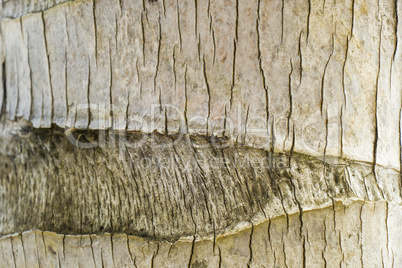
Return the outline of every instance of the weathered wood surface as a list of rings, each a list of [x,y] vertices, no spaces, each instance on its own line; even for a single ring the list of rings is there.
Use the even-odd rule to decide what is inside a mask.
[[[112,234],[75,236],[36,231],[26,232],[0,238],[0,257],[3,261],[0,267],[199,267],[399,267],[402,263],[400,252],[402,238],[400,232],[392,232],[399,229],[401,220],[401,206],[393,202],[355,202],[347,206],[338,203],[333,207],[305,212],[303,216],[303,227],[300,229],[300,218],[297,214],[276,218],[258,225],[250,225],[232,235],[200,240],[189,237],[173,243],[151,241],[131,236]]]
[[[318,156],[329,155],[376,163],[400,170],[401,59],[400,24],[397,20],[401,7],[396,0],[366,1],[306,1],[183,1],[84,0],[64,3],[40,12],[2,21],[2,33],[6,81],[6,110],[8,118],[22,117],[31,120],[35,127],[49,127],[53,123],[61,127],[74,127],[80,129],[114,128],[151,132],[155,129],[172,133],[188,130],[196,134],[225,134],[233,139],[244,140],[247,144],[266,149],[272,147],[279,152],[294,150],[306,154]],[[6,5],[4,11],[10,17],[18,17],[19,13]]]
[[[221,1],[217,0],[176,1],[90,0],[69,1],[57,0],[2,0],[0,56],[0,232],[0,267],[121,267],[125,266],[264,267],[398,267],[402,265],[400,220],[401,216],[402,74],[400,4],[397,0],[286,0]]]
[[[377,167],[375,177],[370,164],[352,161],[331,163],[301,154],[279,155],[222,140],[213,141],[199,136],[168,137],[156,134],[148,135],[115,133],[112,140],[108,133],[103,145],[88,149],[75,148],[74,137],[81,143],[92,141],[100,144],[103,138],[94,133],[74,133],[68,136],[72,142],[60,131],[34,131],[30,133],[23,129],[10,137],[3,136],[0,145],[0,174],[3,178],[0,182],[0,206],[2,213],[0,220],[0,233],[11,233],[34,229],[38,229],[67,234],[80,234],[110,232],[131,234],[158,240],[176,240],[183,236],[195,236],[203,237],[227,232],[243,221],[262,222],[270,218],[331,206],[338,201],[348,203],[354,200],[401,202],[401,187],[399,171]]]

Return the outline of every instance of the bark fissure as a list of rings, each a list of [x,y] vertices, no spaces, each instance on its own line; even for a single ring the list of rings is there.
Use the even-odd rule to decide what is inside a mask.
[[[178,0],[176,2],[177,21],[178,37],[179,38],[180,52],[182,49],[182,37],[180,23],[180,11],[179,4]]]
[[[375,89],[374,118],[374,132],[373,153],[373,159],[372,170],[374,177],[379,189],[380,189],[382,195],[384,198],[384,193],[382,188],[381,187],[378,183],[377,173],[376,170],[377,161],[378,141],[379,137],[378,124],[378,94],[380,85],[379,82],[381,70],[381,61],[382,37],[382,33],[383,23],[381,18],[381,23],[379,33],[378,57],[378,69],[377,73]]]
[[[259,66],[259,70],[261,77],[262,83],[265,93],[265,108],[266,118],[267,132],[269,131],[269,89],[267,85],[266,78],[262,62],[261,43],[260,38],[261,40],[260,34],[261,36],[260,29],[260,8],[261,0],[258,0],[257,11],[256,27],[257,39],[257,49],[258,49],[257,53]]]
[[[354,35],[354,31],[355,15],[355,0],[352,0],[351,7],[351,25],[350,34],[352,38]]]
[[[52,82],[51,69],[51,64],[49,51],[48,44],[46,29],[46,23],[43,12],[41,12],[41,16],[43,29],[43,35],[45,48],[47,68],[49,83],[50,92],[51,100],[51,108],[50,123],[54,122],[53,121],[54,111],[54,98]]]
[[[293,103],[292,86],[292,82],[293,66],[292,59],[290,59],[290,71],[288,77],[288,90],[289,104],[289,108],[287,118],[287,138],[289,138],[290,130],[290,123],[293,111]]]
[[[155,72],[153,79],[154,87],[154,93],[156,93],[157,85],[157,79],[160,63],[161,50],[162,40],[162,29],[160,18],[159,16],[158,25],[158,40],[157,55],[157,59],[156,63]],[[159,89],[159,94],[161,94],[162,89]],[[160,108],[162,108],[161,106]]]
[[[285,5],[284,0],[282,0],[281,5],[281,44],[283,44],[284,30],[284,3]]]
[[[205,57],[203,57],[203,74],[205,85],[207,90],[208,100],[207,121],[206,119],[206,134],[208,137],[209,133],[209,122],[211,111],[211,95],[210,86],[208,82],[207,74],[206,69]]]
[[[253,258],[252,240],[253,239],[254,229],[254,225],[252,222],[251,225],[250,235],[249,242],[249,259],[247,265],[247,267],[251,267]]]
[[[310,32],[310,24],[311,8],[311,0],[307,0],[308,2],[308,9],[307,20],[306,35],[306,40],[307,44],[308,44]]]
[[[321,97],[320,108],[321,116],[323,113],[324,98],[325,90],[325,77],[328,66],[331,59],[333,55],[334,51],[334,35],[332,35],[332,49],[330,55],[329,55],[324,68],[321,83]]]

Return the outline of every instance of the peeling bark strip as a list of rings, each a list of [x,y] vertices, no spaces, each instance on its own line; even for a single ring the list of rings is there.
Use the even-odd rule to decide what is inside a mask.
[[[227,232],[243,221],[261,222],[269,218],[301,212],[319,208],[333,205],[331,200],[351,200],[355,199],[371,201],[388,200],[400,201],[399,171],[377,167],[376,180],[371,172],[371,165],[351,161],[336,165],[303,155],[292,153],[292,167],[288,166],[288,155],[280,154],[269,155],[266,151],[247,147],[214,137],[207,138],[199,136],[167,136],[158,134],[106,133],[48,130],[33,130],[26,126],[18,130],[16,135],[3,136],[0,141],[1,160],[0,165],[0,180],[2,216],[0,220],[0,233],[5,234],[33,229],[39,229],[69,234],[101,233],[106,232],[131,234],[156,240],[176,240],[184,236],[203,237]]]
[[[30,120],[35,127],[49,127],[53,124],[81,129],[117,129],[149,133],[155,130],[175,134],[185,129],[196,135],[226,135],[233,140],[240,140],[251,146],[266,149],[272,144],[275,152],[289,152],[293,146],[295,152],[323,157],[323,154],[368,162],[372,162],[375,148],[376,164],[398,169],[401,161],[399,146],[400,132],[396,124],[399,120],[400,78],[401,59],[398,39],[401,32],[398,17],[400,6],[393,0],[380,0],[378,6],[358,1],[345,0],[330,4],[312,0],[280,1],[221,1],[197,0],[190,4],[184,0],[170,1],[95,0],[59,1],[36,1],[5,1],[3,8],[2,33],[7,95],[5,110],[9,118],[23,117]],[[378,46],[381,20],[383,21],[382,36],[380,52]],[[373,115],[374,108],[378,110],[377,121]],[[292,125],[296,137],[290,139]],[[288,74],[290,58],[292,73]],[[378,144],[373,144],[377,132]]]
[[[308,242],[300,237],[298,229],[299,222],[297,213],[288,217],[292,227],[288,230],[284,228],[286,220],[284,216],[271,219],[259,224],[249,224],[237,232],[228,235],[194,241],[193,237],[187,237],[175,242],[164,242],[151,241],[137,237],[118,234],[86,235],[62,235],[51,232],[31,231],[0,237],[0,267],[70,267],[76,265],[90,267],[265,267],[289,267],[336,266],[340,264],[360,268],[362,264],[376,267],[399,267],[402,263],[397,254],[401,245],[400,234],[390,235],[384,232],[390,228],[395,231],[401,220],[400,214],[396,212],[402,208],[396,202],[384,202],[374,203],[357,201],[346,206],[340,203],[330,207],[303,213],[304,227],[309,233]],[[354,249],[361,247],[357,253]],[[303,251],[305,255],[299,254]]]

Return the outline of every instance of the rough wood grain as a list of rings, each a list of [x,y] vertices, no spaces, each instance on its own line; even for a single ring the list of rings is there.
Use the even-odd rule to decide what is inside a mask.
[[[310,211],[303,213],[303,226],[300,228],[300,215],[296,214],[274,218],[257,225],[249,224],[247,228],[230,235],[206,239],[196,239],[188,237],[172,243],[151,241],[133,236],[114,234],[92,235],[62,235],[51,232],[31,231],[0,237],[0,267],[69,267],[73,266],[86,267],[326,267],[330,266],[363,267],[399,267],[402,262],[399,252],[401,245],[400,233],[391,233],[400,223],[400,205],[393,202],[383,202],[375,203],[358,201],[346,206],[340,203],[332,207]]]
[[[142,0],[2,0],[1,5],[0,65],[0,267],[316,267],[398,267],[402,265],[401,232],[402,101],[401,6],[398,0],[302,0],[288,1]]]
[[[28,116],[30,102],[34,107],[40,104],[40,94],[33,92],[29,98],[29,84],[41,86],[43,92],[43,107],[41,127],[49,127],[51,122],[63,128],[94,129],[105,128],[134,130],[146,133],[156,130],[172,134],[186,131],[198,135],[225,135],[232,139],[244,142],[251,146],[266,149],[273,148],[277,153],[294,151],[315,156],[337,156],[400,169],[401,51],[399,14],[401,7],[393,0],[382,0],[375,4],[368,1],[275,1],[227,2],[202,0],[191,3],[187,1],[97,1],[82,0],[68,2],[52,7],[44,2],[42,12],[2,21],[7,87],[6,107],[10,118],[23,116],[36,123],[35,109]],[[32,38],[18,34],[18,27],[33,25]],[[34,70],[30,82],[29,69]],[[28,50],[32,67],[26,55]],[[5,6],[4,12],[11,10]]]

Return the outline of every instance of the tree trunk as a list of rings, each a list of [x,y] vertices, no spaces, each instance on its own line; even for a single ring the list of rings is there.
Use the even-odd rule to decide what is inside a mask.
[[[401,24],[398,18],[402,8],[397,0],[307,0],[281,1],[273,0],[231,1],[200,0],[190,1],[150,0],[52,0],[3,0],[1,13],[0,72],[0,267],[275,267],[402,267],[401,240],[402,202],[401,198],[402,90]]]

